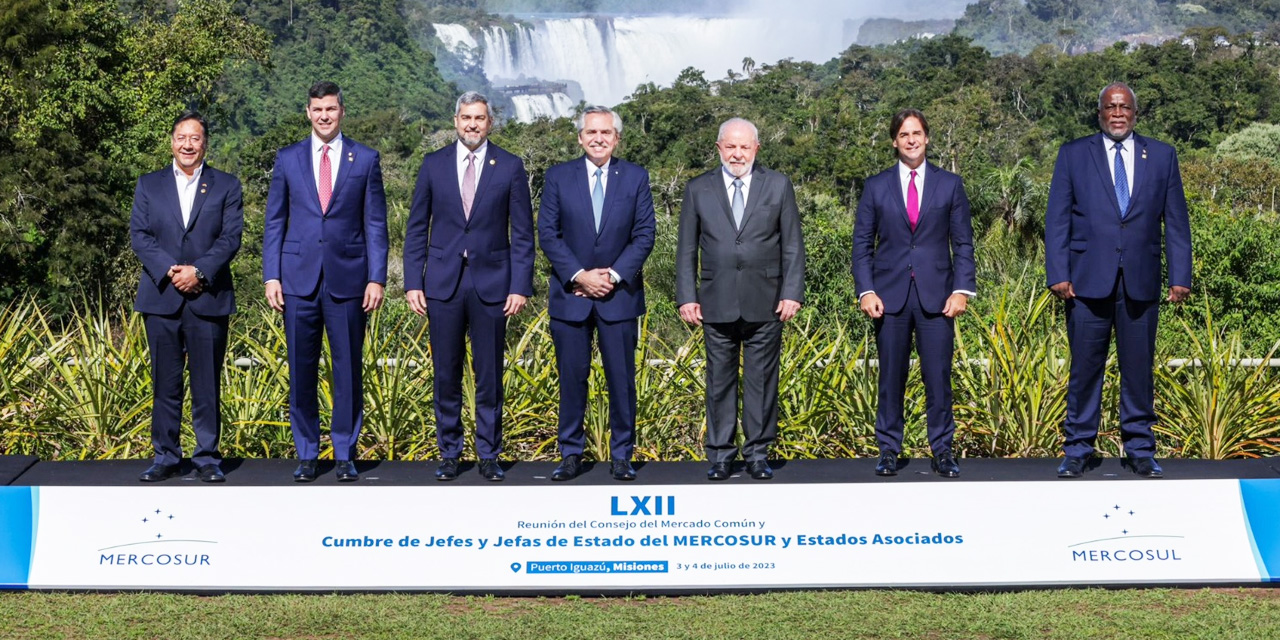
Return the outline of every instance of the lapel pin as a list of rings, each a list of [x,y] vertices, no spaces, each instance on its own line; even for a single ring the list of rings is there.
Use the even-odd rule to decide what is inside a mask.
[[[348,154],[348,160],[349,162],[353,162],[354,160],[353,154],[354,153],[350,152]]]
[[[496,164],[496,159],[492,159],[492,158],[488,161],[491,166],[497,165]]]
[[[1142,157],[1143,160],[1147,159],[1147,153],[1146,149],[1144,149],[1141,157]]]
[[[206,193],[206,189],[204,188],[202,188],[200,192],[202,194]]]

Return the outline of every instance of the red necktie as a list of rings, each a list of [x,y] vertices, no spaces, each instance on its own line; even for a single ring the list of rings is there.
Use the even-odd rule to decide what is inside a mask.
[[[467,166],[464,173],[462,195],[465,219],[469,219],[476,189],[475,180],[475,168],[474,164],[475,158],[475,153],[469,153],[467,157]]]
[[[916,185],[915,179],[917,172],[913,169],[910,173],[910,180],[907,193],[907,203],[906,203],[909,222],[913,232],[915,231],[919,220],[919,197]]]
[[[319,202],[321,207],[322,213],[326,213],[332,196],[332,171],[331,162],[328,155],[330,146],[326,144],[322,148],[322,156],[320,165],[318,190],[319,196]]]

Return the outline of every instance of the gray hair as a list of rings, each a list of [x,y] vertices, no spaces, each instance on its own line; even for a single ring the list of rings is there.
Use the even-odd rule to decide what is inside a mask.
[[[598,105],[587,106],[575,119],[574,123],[577,131],[580,135],[585,126],[585,120],[588,115],[593,114],[607,114],[612,116],[612,122],[614,129],[618,135],[621,135],[623,128],[622,120],[616,112],[607,107]]]
[[[723,139],[726,131],[729,127],[737,125],[745,125],[751,132],[754,140],[758,145],[759,141],[758,128],[750,121],[740,117],[734,117],[727,120],[720,125],[718,133],[717,142]]]
[[[483,94],[476,91],[467,91],[458,98],[455,105],[455,116],[459,115],[462,107],[468,105],[479,103],[483,103],[486,107],[488,117],[490,121],[494,121],[494,113],[487,97]]]
[[[1135,93],[1126,83],[1120,82],[1113,82],[1105,87],[1099,92],[1098,101],[1098,108],[1100,111],[1103,107],[1103,102],[1107,93],[1113,89],[1120,88],[1126,90],[1133,99],[1133,106],[1135,113],[1138,109],[1138,101]]]

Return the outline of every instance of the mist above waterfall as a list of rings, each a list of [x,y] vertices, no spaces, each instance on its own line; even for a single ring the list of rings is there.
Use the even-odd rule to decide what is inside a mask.
[[[480,65],[487,80],[497,88],[508,87],[517,97],[517,118],[525,120],[541,116],[566,115],[577,101],[577,89],[588,103],[616,105],[642,84],[668,85],[689,66],[704,71],[709,80],[744,72],[744,60],[750,58],[756,65],[773,64],[785,58],[822,63],[834,57],[852,43],[858,24],[871,17],[914,19],[956,17],[963,12],[965,0],[899,0],[890,4],[879,0],[788,0],[752,0],[731,6],[719,5],[719,11],[658,15],[557,16],[517,15],[514,27],[491,26],[471,31],[460,25],[436,24],[436,34],[443,44],[461,58]],[[559,83],[574,88],[572,99],[562,90],[547,93],[543,83]],[[541,97],[533,99],[520,96],[529,87]]]

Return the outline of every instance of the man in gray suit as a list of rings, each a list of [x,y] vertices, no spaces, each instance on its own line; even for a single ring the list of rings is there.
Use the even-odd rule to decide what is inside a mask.
[[[760,146],[755,125],[738,117],[722,123],[716,145],[723,165],[694,179],[686,186],[680,219],[677,261],[677,303],[682,320],[703,327],[706,344],[707,457],[711,464],[708,480],[727,480],[730,466],[738,452],[734,442],[737,413],[740,352],[743,364],[743,455],[748,473],[756,480],[769,480],[774,473],[766,461],[769,446],[777,435],[777,401],[782,324],[795,316],[803,301],[805,258],[800,219],[792,184],[786,176],[753,163]]]

